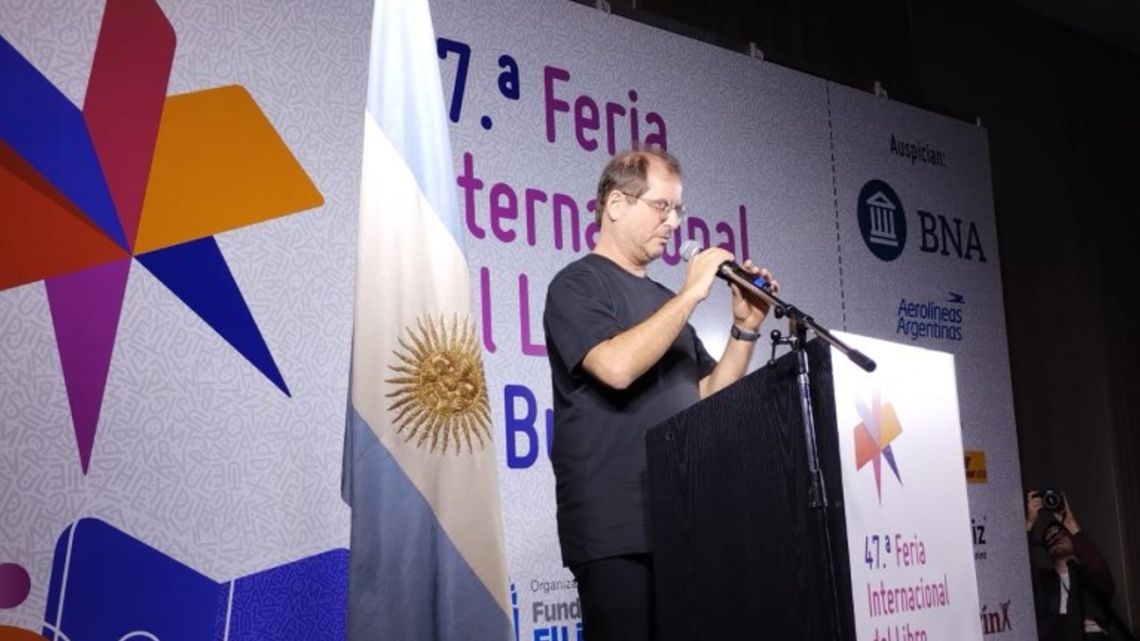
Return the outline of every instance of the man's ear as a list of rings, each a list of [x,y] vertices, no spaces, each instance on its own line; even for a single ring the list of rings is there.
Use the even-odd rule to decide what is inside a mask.
[[[619,217],[626,202],[625,196],[619,191],[615,189],[610,192],[606,199],[606,206],[605,213],[611,220],[615,220]]]

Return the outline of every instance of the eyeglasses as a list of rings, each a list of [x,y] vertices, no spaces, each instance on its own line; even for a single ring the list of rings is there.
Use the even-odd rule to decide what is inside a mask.
[[[625,192],[620,192],[627,197],[642,201],[648,205],[657,212],[662,223],[667,221],[671,213],[675,213],[677,218],[678,224],[684,220],[686,213],[684,205],[680,203],[675,204],[664,200],[650,200],[643,197]]]

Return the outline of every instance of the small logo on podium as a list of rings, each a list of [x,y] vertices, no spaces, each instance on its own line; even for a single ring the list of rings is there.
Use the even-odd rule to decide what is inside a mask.
[[[881,467],[884,458],[901,486],[901,477],[891,444],[903,431],[895,410],[890,402],[882,402],[880,391],[876,390],[873,394],[869,405],[863,400],[856,402],[856,409],[862,421],[854,429],[854,442],[856,458],[856,469],[860,470],[870,462],[873,470],[877,493],[880,503],[882,499]]]

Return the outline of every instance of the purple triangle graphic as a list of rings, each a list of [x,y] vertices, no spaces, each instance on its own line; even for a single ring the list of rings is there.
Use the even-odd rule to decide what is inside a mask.
[[[87,473],[91,456],[129,271],[130,258],[124,259],[45,280],[55,332],[83,473]]]
[[[881,504],[881,456],[876,455],[872,460],[872,464],[877,493],[880,502]]]
[[[899,473],[898,468],[893,455],[890,444],[887,447],[882,450],[882,454],[887,461],[890,467],[900,484],[901,484],[901,477]]]

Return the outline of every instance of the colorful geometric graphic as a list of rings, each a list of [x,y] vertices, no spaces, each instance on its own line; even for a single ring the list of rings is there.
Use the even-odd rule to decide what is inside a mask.
[[[102,521],[88,518],[79,520],[62,533],[56,545],[42,635],[52,641],[80,641],[88,639],[159,639],[171,641],[282,639],[342,641],[345,637],[348,551],[344,549],[332,550],[247,576],[219,583]]]
[[[0,641],[45,641],[45,637],[30,631],[1,624],[0,625]]]
[[[83,473],[88,469],[132,259],[138,261],[282,392],[291,393],[212,235],[320,206],[324,199],[248,92],[235,85],[167,97],[166,91],[175,50],[175,32],[154,0],[107,0],[82,112],[0,35],[0,77],[6,97],[0,107],[0,291],[41,280],[45,282]]]
[[[0,563],[0,609],[15,608],[25,601],[30,591],[30,576],[23,566],[13,563]]]
[[[30,576],[25,568],[19,564],[13,563],[0,563],[0,609],[16,608],[25,602],[30,592],[31,584]],[[0,624],[0,641],[44,641],[44,637],[31,631],[6,625]]]
[[[870,407],[862,400],[856,403],[856,409],[862,421],[854,429],[854,441],[857,470],[861,470],[869,461],[872,465],[878,497],[881,503],[882,497],[881,470],[882,458],[886,460],[901,486],[901,478],[890,443],[902,434],[902,427],[891,402],[882,403],[880,391],[874,390]]]

